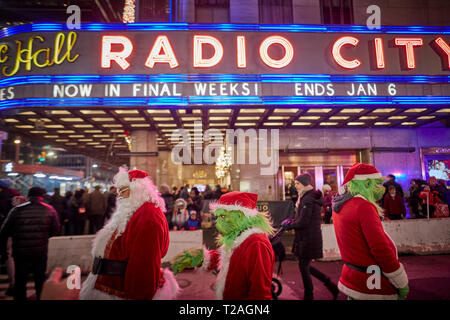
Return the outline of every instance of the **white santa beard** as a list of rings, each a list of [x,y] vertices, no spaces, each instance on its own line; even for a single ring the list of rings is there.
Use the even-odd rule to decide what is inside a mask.
[[[98,232],[93,242],[92,253],[93,257],[103,257],[105,248],[114,232],[117,230],[116,238],[122,234],[125,230],[127,224],[129,220],[137,209],[146,201],[141,200],[137,201],[132,197],[128,198],[124,198],[117,201],[118,205],[112,217],[108,223]]]

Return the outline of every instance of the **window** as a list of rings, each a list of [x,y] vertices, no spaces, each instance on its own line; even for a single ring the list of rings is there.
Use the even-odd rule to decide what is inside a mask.
[[[293,13],[292,0],[259,0],[259,24],[293,24]]]
[[[229,0],[195,0],[195,21],[198,23],[229,23],[230,19],[229,10],[230,7]]]
[[[173,15],[170,5],[171,5],[171,0],[140,0],[137,7],[136,12],[138,16],[138,22],[171,22],[171,14]],[[172,1],[172,7],[176,5],[176,1]]]
[[[337,25],[342,24],[349,25],[353,24],[353,9],[352,0],[321,0],[321,4],[322,22],[324,24],[335,24]]]

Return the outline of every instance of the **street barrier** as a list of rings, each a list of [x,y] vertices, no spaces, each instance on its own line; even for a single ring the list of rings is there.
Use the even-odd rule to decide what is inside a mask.
[[[390,236],[396,245],[400,254],[416,254],[420,255],[450,253],[450,218],[435,218],[433,219],[416,219],[396,221],[386,221],[382,222],[386,233]],[[83,273],[89,272],[92,264],[91,249],[93,235],[85,235],[83,236],[70,236],[54,237],[50,239],[49,244],[48,264],[47,271],[51,270],[55,267],[61,267],[65,270],[69,265],[76,265],[80,267]],[[168,262],[177,254],[186,249],[202,247],[203,241],[203,230],[197,230],[195,231],[170,231],[170,243],[168,251],[162,262]],[[335,235],[333,224],[323,224],[322,227],[324,261],[340,260],[340,254]]]

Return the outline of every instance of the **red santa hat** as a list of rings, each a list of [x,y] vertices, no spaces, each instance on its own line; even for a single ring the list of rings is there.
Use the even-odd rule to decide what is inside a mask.
[[[121,188],[121,187],[130,186],[131,182],[135,181],[139,179],[143,179],[147,177],[148,173],[144,171],[137,169],[132,170],[128,171],[123,167],[120,167],[119,171],[114,178],[115,183],[116,187]]]
[[[353,180],[360,180],[373,179],[382,178],[382,176],[380,172],[373,166],[369,164],[361,163],[355,163],[349,170],[346,175],[343,184],[344,185],[350,181]]]
[[[213,212],[214,211],[219,208],[227,210],[227,211],[234,210],[242,211],[246,217],[255,216],[259,213],[256,206],[258,195],[254,193],[242,192],[238,191],[234,191],[222,195],[218,201],[209,205]]]

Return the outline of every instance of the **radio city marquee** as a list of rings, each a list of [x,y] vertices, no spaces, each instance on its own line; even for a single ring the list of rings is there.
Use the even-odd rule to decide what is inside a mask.
[[[449,78],[450,72],[450,48],[448,35],[430,34],[396,34],[374,33],[350,34],[306,32],[204,31],[112,31],[108,32],[67,31],[61,32],[23,33],[0,39],[0,101],[29,98],[162,97],[248,97],[305,96],[309,97],[408,96],[450,96]],[[420,76],[432,76],[441,80],[426,82]],[[28,76],[27,81],[17,80],[24,76]],[[43,81],[40,75],[51,76]]]

